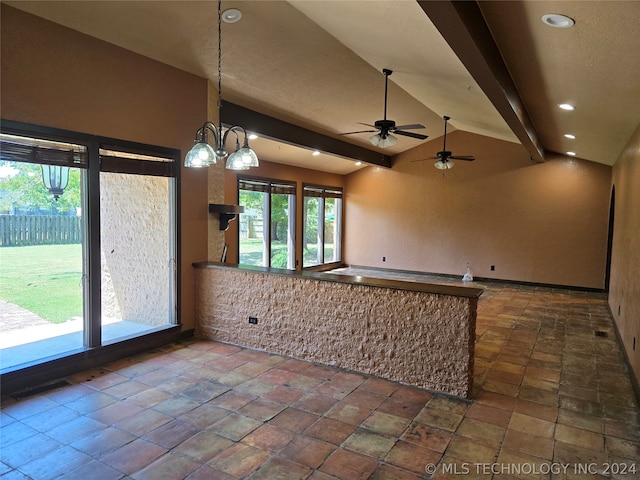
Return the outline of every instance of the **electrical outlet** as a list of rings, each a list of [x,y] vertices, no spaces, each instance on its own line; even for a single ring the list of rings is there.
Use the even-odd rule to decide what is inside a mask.
[[[383,256],[382,259],[383,262],[386,262],[386,256]]]
[[[495,271],[495,265],[491,265],[490,268],[491,271]]]
[[[254,325],[258,324],[258,320],[257,317],[251,317],[250,315],[249,320],[249,324],[253,324]]]

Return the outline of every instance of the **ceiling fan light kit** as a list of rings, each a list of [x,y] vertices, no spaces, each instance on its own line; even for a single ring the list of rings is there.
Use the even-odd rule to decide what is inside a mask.
[[[447,170],[453,168],[455,164],[450,160],[453,159],[465,161],[474,161],[475,157],[469,155],[463,156],[459,156],[455,155],[450,151],[446,150],[447,122],[451,118],[447,116],[443,116],[444,122],[444,126],[443,147],[442,151],[437,152],[436,156],[425,159],[415,160],[413,161],[423,161],[429,159],[439,159],[434,165],[436,169],[443,170]]]
[[[440,160],[434,164],[435,167],[440,170],[445,170],[453,168],[455,164],[453,162],[449,160],[445,161]]]
[[[440,159],[434,165],[437,169],[441,170],[445,170],[453,168],[455,164],[450,160],[453,159],[468,161],[472,161],[476,159],[472,156],[454,156],[451,151],[447,151],[446,148],[447,124],[451,117],[443,116],[444,122],[444,128],[443,147],[442,151],[437,152],[436,157],[430,157],[433,159]]]
[[[374,146],[378,146],[382,148],[394,146],[398,139],[389,133],[386,137],[382,137],[379,133],[370,137],[370,141]]]
[[[363,130],[343,133],[340,135],[345,135],[363,133],[376,133],[368,139],[372,145],[383,148],[393,146],[397,142],[397,138],[394,134],[423,140],[428,139],[427,135],[420,134],[406,131],[407,130],[422,129],[426,128],[420,124],[414,124],[397,126],[394,120],[387,120],[388,77],[393,73],[392,70],[384,68],[382,71],[385,76],[384,113],[384,119],[375,121],[373,125],[365,123],[357,122],[363,125],[374,128],[373,130]]]

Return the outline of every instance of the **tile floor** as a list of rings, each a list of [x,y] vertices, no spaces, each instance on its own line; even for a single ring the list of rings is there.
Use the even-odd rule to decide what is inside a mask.
[[[71,385],[18,400],[9,396],[1,399],[1,480],[18,479],[240,479],[377,479],[402,480],[432,478],[499,479],[640,479],[640,412],[602,294],[485,283],[478,314],[474,388],[471,400],[450,397],[372,377],[216,342],[195,340],[154,350],[66,378]],[[595,336],[595,331],[605,332],[609,337]]]

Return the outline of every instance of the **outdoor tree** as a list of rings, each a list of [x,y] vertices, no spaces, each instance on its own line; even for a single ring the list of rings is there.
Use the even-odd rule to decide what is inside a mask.
[[[271,197],[271,229],[272,240],[277,241],[285,241],[286,239],[288,227],[288,217],[289,195],[283,194],[273,194]]]
[[[308,249],[307,243],[317,244],[318,224],[318,215],[319,197],[305,197],[304,201],[305,213],[306,217],[305,232],[303,249],[307,251]]]
[[[75,212],[80,205],[81,192],[80,171],[76,168],[71,168],[69,174],[69,182],[63,194],[56,200],[47,190],[43,182],[41,165],[37,164],[4,161],[0,161],[0,168],[2,172],[0,176],[0,213],[10,213],[15,209],[25,209],[37,212],[42,211],[47,211],[51,214],[58,214],[68,212]]]
[[[288,224],[288,215],[289,195],[283,194],[271,194],[271,235],[273,241],[281,241],[286,240],[286,235]],[[245,190],[240,190],[239,195],[239,203],[245,207],[245,212],[248,213],[251,211],[258,212],[264,216],[264,207],[263,203],[265,194],[262,192],[249,191]],[[264,225],[269,224],[268,220],[263,218]]]

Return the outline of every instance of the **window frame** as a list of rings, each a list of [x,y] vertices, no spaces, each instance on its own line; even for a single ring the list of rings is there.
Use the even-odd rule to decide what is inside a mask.
[[[306,198],[318,198],[322,199],[321,205],[318,206],[318,219],[322,213],[322,229],[318,224],[318,235],[321,240],[321,249],[318,241],[318,251],[317,255],[320,255],[322,261],[313,265],[305,266],[304,251],[302,257],[302,270],[311,270],[326,269],[329,267],[338,266],[343,263],[344,227],[344,191],[343,187],[330,186],[311,183],[303,183],[302,188],[302,203],[303,207],[302,218],[302,232],[303,242],[305,242],[306,236],[307,219]],[[334,251],[339,248],[339,259],[326,262],[325,255],[326,242],[325,235],[325,204],[326,198],[336,198],[340,199],[340,210],[335,212],[340,215],[335,220],[335,224],[340,230],[339,239],[334,246]],[[314,195],[306,195],[307,191],[311,191],[315,193]]]
[[[272,219],[272,194],[286,194],[294,197],[289,199],[289,211],[293,210],[293,214],[288,214],[287,240],[287,244],[291,246],[287,261],[288,265],[286,269],[292,271],[296,269],[297,264],[296,257],[297,251],[296,247],[297,215],[297,182],[295,181],[270,178],[246,175],[238,175],[236,180],[237,192],[237,202],[240,206],[240,194],[241,190],[248,191],[259,191],[268,194],[268,200],[265,204],[265,208],[263,214],[263,236],[267,251],[263,250],[263,259],[266,257],[268,265],[261,267],[268,268],[279,268],[271,266],[272,258],[272,237],[271,233]],[[238,253],[238,264],[245,265],[240,262],[241,252],[240,247],[241,239],[239,223],[238,221],[237,249]],[[256,189],[241,188],[243,183],[256,185]],[[264,219],[268,219],[268,226],[264,225]]]
[[[69,162],[69,166],[86,170],[85,180],[87,191],[82,200],[82,209],[86,212],[84,216],[86,239],[83,243],[84,270],[83,275],[85,284],[84,293],[84,314],[86,319],[82,352],[94,349],[100,350],[109,345],[103,345],[101,335],[101,281],[89,281],[101,277],[100,238],[100,172],[105,171],[110,172],[161,176],[173,178],[172,187],[173,195],[170,207],[172,246],[175,273],[170,288],[173,310],[173,322],[165,327],[169,330],[180,329],[181,293],[180,203],[181,193],[180,168],[181,152],[177,149],[140,143],[49,127],[2,119],[0,123],[0,133],[79,145],[86,147],[86,158],[79,162]],[[121,344],[154,334],[150,333],[130,338],[126,337],[116,343]],[[104,155],[100,150],[111,150],[124,153],[122,157],[115,155]],[[144,155],[156,157],[159,161],[144,160]],[[48,363],[46,359],[36,364]],[[70,359],[73,354],[63,356]],[[137,154],[141,159],[134,159]],[[35,158],[31,163],[38,163]]]

